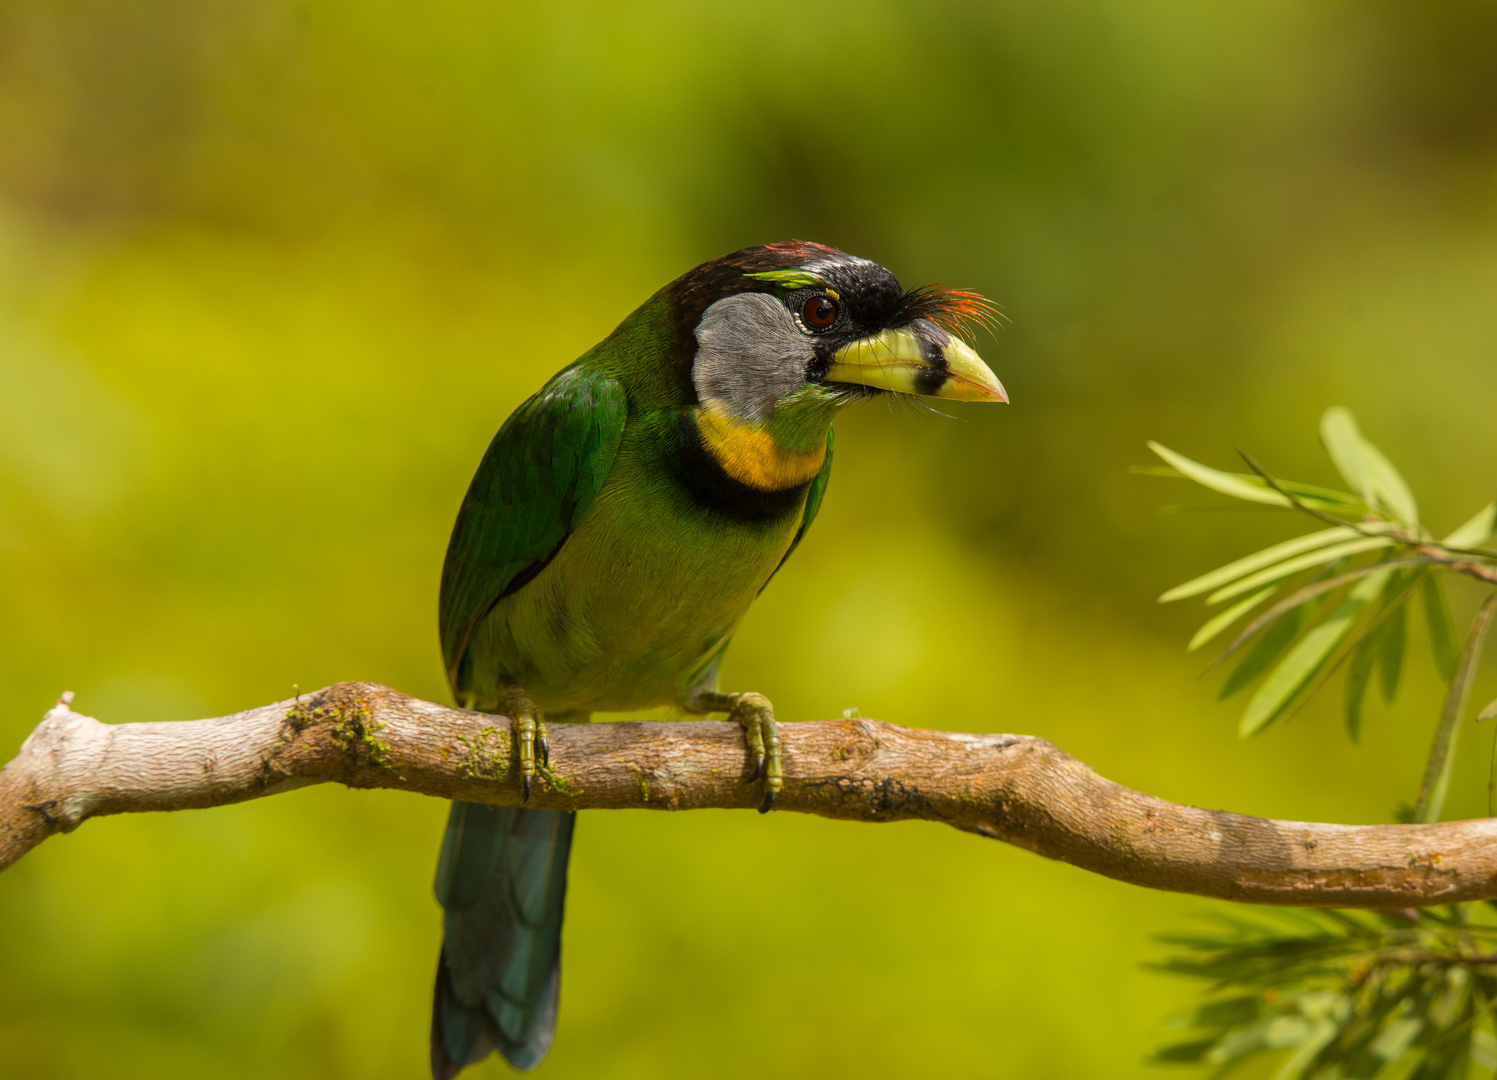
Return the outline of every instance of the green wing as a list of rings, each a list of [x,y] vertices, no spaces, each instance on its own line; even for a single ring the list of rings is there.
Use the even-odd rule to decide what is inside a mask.
[[[794,552],[817,516],[828,484],[832,464],[835,438],[833,428],[828,428],[826,453],[823,464],[818,474],[812,481],[807,496],[802,521],[789,547],[769,579],[766,580],[765,587],[768,583]]]
[[[461,699],[460,668],[474,630],[499,600],[520,588],[547,564],[583,518],[605,480],[621,440],[628,413],[624,389],[608,375],[579,364],[563,370],[511,414],[492,441],[466,495],[456,521],[443,568],[440,597],[440,631],[444,661],[453,690]]]

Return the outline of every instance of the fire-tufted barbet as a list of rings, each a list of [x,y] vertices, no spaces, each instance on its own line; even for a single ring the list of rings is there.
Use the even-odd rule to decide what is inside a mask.
[[[672,706],[691,714],[727,713],[742,726],[767,812],[783,784],[779,736],[768,699],[718,689],[718,664],[750,605],[805,536],[825,496],[833,457],[833,421],[844,406],[888,392],[978,402],[1006,402],[1004,387],[959,334],[992,312],[976,293],[936,286],[908,290],[883,266],[815,243],[790,241],[743,249],[701,265],[660,290],[586,354],[559,372],[509,416],[492,441],[462,502],[447,552],[440,589],[440,637],[448,678],[461,705],[511,717],[525,800],[548,759],[545,719],[582,721],[593,712]],[[560,940],[574,812],[456,802],[444,837],[435,886],[446,917],[434,997],[431,1044],[432,1074],[444,1080],[496,1050],[519,1070],[536,1067],[551,1046],[558,1008]]]

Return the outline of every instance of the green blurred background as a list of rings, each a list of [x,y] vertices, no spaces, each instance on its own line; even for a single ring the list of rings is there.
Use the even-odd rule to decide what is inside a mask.
[[[1393,709],[1374,708],[1362,746],[1349,747],[1330,699],[1246,745],[1185,643],[1200,610],[1154,605],[1164,587],[1305,526],[1275,514],[1158,515],[1158,506],[1196,497],[1176,482],[1127,475],[1150,437],[1219,466],[1244,444],[1284,476],[1333,481],[1313,429],[1323,407],[1343,402],[1406,471],[1438,531],[1491,498],[1497,464],[1497,7],[1490,3],[961,3],[406,5],[347,0],[0,0],[0,759],[67,687],[81,710],[113,722],[218,715],[341,679],[370,679],[445,700],[434,625],[438,570],[455,508],[488,439],[511,408],[669,278],[732,248],[796,235],[885,262],[908,284],[938,280],[984,290],[1012,322],[979,347],[1014,395],[1010,408],[953,408],[954,419],[875,402],[839,421],[838,469],[816,531],[750,614],[724,669],[728,685],[768,692],[785,720],[828,718],[847,705],[901,724],[1045,735],[1115,779],[1173,799],[1281,817],[1381,822],[1416,785],[1439,694],[1423,658]],[[544,1076],[1122,1077],[1147,1075],[1160,1019],[1196,988],[1146,971],[1152,933],[1179,925],[1206,902],[1131,888],[935,825],[858,826],[776,813],[588,813],[574,851],[559,1037]],[[216,811],[99,820],[44,846],[0,878],[0,1073],[7,1077],[421,1077],[440,919],[429,889],[445,804],[412,796],[321,788]],[[1468,734],[1451,816],[1482,814],[1490,734]]]

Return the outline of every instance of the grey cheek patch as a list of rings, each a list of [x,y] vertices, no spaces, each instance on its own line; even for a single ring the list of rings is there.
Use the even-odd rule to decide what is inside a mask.
[[[777,402],[802,387],[815,356],[810,339],[802,332],[783,303],[763,293],[740,293],[717,301],[705,311],[695,333],[698,345],[692,374],[698,400],[720,399],[735,416],[754,421],[764,421],[772,415]]]

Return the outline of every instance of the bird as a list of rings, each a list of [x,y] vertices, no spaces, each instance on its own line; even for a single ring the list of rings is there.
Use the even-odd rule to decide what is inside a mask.
[[[937,285],[906,289],[884,266],[817,243],[793,240],[745,248],[697,266],[655,293],[600,343],[555,375],[505,420],[483,457],[457,515],[441,574],[439,628],[447,679],[461,706],[510,717],[524,803],[550,763],[546,721],[585,721],[596,711],[620,712],[668,705],[686,715],[726,714],[743,728],[753,784],[763,784],[762,813],[771,809],[785,781],[778,729],[770,700],[760,693],[720,691],[717,670],[730,640],[752,602],[802,541],[828,490],[837,413],[855,402],[885,394],[1007,403],[1003,385],[962,336],[992,320],[997,308],[976,292]],[[435,893],[444,911],[429,1048],[433,1080],[448,1080],[496,1050],[518,1071],[537,1067],[552,1045],[558,1009],[561,935],[574,811],[454,802],[438,858]]]

